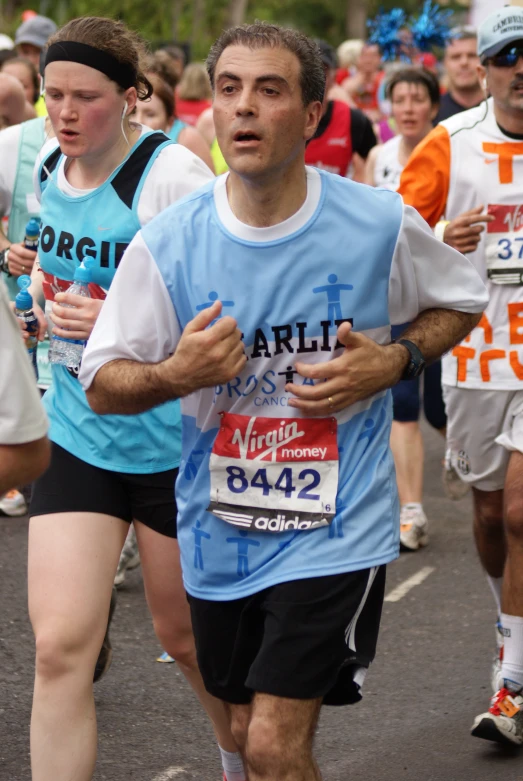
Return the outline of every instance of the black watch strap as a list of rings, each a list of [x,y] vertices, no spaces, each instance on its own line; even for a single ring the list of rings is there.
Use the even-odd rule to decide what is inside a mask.
[[[403,345],[408,351],[410,355],[410,359],[401,378],[403,380],[409,380],[414,379],[420,376],[426,366],[426,361],[420,349],[412,341],[405,339],[399,339],[394,342]]]

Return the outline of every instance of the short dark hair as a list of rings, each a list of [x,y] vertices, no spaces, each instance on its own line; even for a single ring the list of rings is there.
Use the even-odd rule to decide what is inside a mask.
[[[393,89],[400,83],[417,84],[425,87],[428,93],[430,101],[433,106],[438,106],[440,102],[440,89],[437,77],[432,73],[424,68],[417,66],[408,66],[395,71],[388,81],[386,88],[387,99],[392,100]]]
[[[303,102],[305,106],[314,101],[323,101],[324,96],[326,79],[320,49],[314,41],[302,33],[292,29],[265,22],[256,21],[255,23],[237,26],[224,31],[211,48],[206,61],[207,70],[213,91],[215,87],[215,71],[218,60],[227,47],[236,45],[245,46],[251,49],[270,48],[281,48],[293,52],[300,62],[300,82]]]
[[[473,26],[467,25],[460,25],[451,29],[447,41],[446,48],[452,43],[459,40],[477,40],[478,36],[477,31]]]

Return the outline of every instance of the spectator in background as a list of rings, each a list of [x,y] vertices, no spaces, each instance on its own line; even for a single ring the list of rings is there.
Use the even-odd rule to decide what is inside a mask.
[[[50,19],[44,16],[36,15],[23,22],[16,31],[15,36],[15,46],[18,54],[31,60],[36,69],[40,72],[41,58],[42,53],[46,46],[48,39],[57,31],[57,25]]]
[[[336,74],[336,83],[341,84],[348,78],[355,75],[357,61],[360,55],[364,45],[363,41],[359,39],[349,39],[340,44],[337,49],[338,68]]]
[[[346,91],[355,106],[361,110],[373,121],[377,121],[380,117],[378,93],[383,76],[381,56],[379,46],[374,44],[364,44],[356,63],[356,74],[342,81],[342,86]]]
[[[11,75],[0,73],[0,130],[33,118],[36,116],[34,108],[27,102],[23,88],[19,81]]]
[[[37,70],[30,59],[23,57],[16,57],[16,56],[7,60],[1,67],[1,71],[14,77],[21,83],[27,100],[30,105],[36,105],[40,98],[40,78]]]
[[[186,55],[183,49],[176,45],[167,45],[158,50],[155,54],[163,53],[169,57],[176,73],[177,84],[180,81],[186,64]]]
[[[332,90],[335,86],[337,63],[336,52],[327,42],[319,40],[318,43],[326,76],[326,83],[322,117],[313,137],[306,147],[305,162],[309,165],[343,176],[348,176],[361,183],[364,179],[365,161],[370,151],[378,143],[370,121],[362,111],[350,107],[346,102],[332,99]]]
[[[208,76],[204,65],[199,63],[194,63],[187,66],[184,71],[177,89],[176,101],[178,118],[190,125],[196,125],[198,119],[202,112],[211,106],[212,92]]]
[[[479,105],[485,97],[479,81],[478,68],[480,62],[477,52],[477,34],[475,28],[463,26],[454,28],[446,48],[443,62],[448,91],[442,97],[439,111],[435,120],[436,124],[456,114]]]
[[[153,87],[153,93],[150,99],[138,103],[134,116],[138,122],[154,130],[161,130],[174,141],[188,148],[204,161],[214,173],[214,168],[210,152],[207,143],[198,131],[177,118],[174,94],[170,87],[161,77],[154,73],[147,73],[147,77]]]
[[[44,16],[39,15],[35,15],[23,22],[16,31],[15,36],[15,47],[19,56],[25,57],[30,60],[40,76],[41,70],[41,60],[46,48],[48,39],[57,31],[57,25],[50,19]],[[35,104],[35,108],[37,116],[47,116],[47,111],[43,96],[40,96]]]
[[[0,493],[4,492],[15,483],[28,483],[35,479],[47,468],[50,458],[50,448],[47,436],[48,423],[35,385],[33,369],[27,357],[19,327],[9,308],[9,301],[4,283],[0,278],[0,364],[2,368],[0,375]]]

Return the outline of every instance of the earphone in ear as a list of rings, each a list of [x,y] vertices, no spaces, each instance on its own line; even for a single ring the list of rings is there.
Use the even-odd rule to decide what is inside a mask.
[[[487,91],[488,89],[487,82],[487,78],[483,79],[482,86],[484,91]]]
[[[125,103],[122,112],[122,121],[125,118],[127,110],[127,103]]]

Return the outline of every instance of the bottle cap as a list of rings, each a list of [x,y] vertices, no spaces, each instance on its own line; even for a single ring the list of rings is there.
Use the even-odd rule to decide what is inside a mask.
[[[28,275],[22,275],[17,279],[17,284],[20,290],[15,299],[15,305],[17,309],[22,310],[32,309],[33,304],[33,298],[27,290],[31,283],[31,277]]]
[[[38,236],[40,231],[40,221],[36,218],[32,217],[27,224],[25,231],[26,236]]]
[[[83,260],[80,265],[76,269],[74,275],[74,282],[78,282],[82,284],[88,284],[91,280],[91,261]]]

